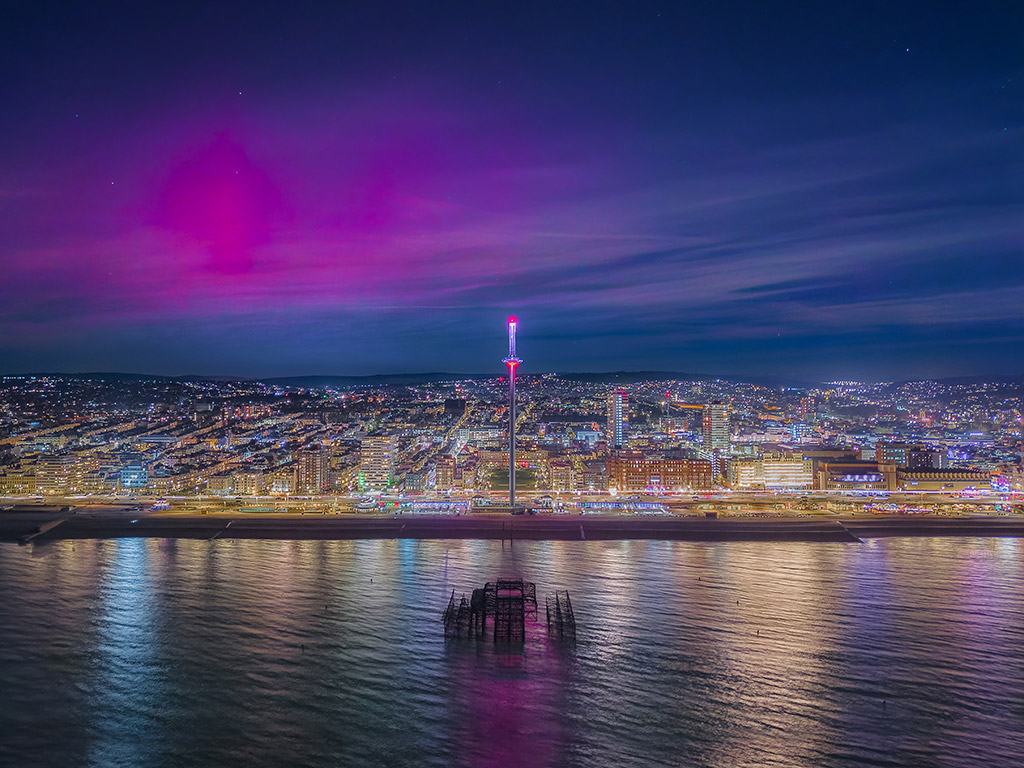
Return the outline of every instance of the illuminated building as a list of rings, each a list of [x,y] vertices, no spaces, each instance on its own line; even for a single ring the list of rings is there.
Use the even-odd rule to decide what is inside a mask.
[[[126,490],[136,490],[145,487],[148,481],[148,470],[140,463],[130,463],[121,469],[119,475],[119,484],[121,489]]]
[[[550,486],[553,491],[570,491],[575,490],[576,484],[575,470],[571,461],[565,460],[553,460],[549,462],[550,482]]]
[[[705,450],[726,453],[730,447],[730,419],[729,406],[719,401],[715,401],[704,406],[703,419],[703,438]]]
[[[549,459],[549,455],[545,450],[531,449],[527,448],[517,451],[515,458],[516,464],[519,469],[528,468],[545,472]],[[480,450],[477,455],[482,466],[486,467],[488,471],[508,464],[510,456],[509,451]]]
[[[812,469],[816,484],[819,470],[823,464],[832,462],[861,461],[861,450],[857,447],[838,447],[810,446],[799,450],[801,457],[812,460]]]
[[[506,430],[500,427],[482,426],[475,426],[468,428],[461,428],[457,430],[455,434],[456,440],[462,444],[471,443],[486,443],[497,444],[501,442],[501,438],[504,437]]]
[[[361,442],[360,451],[359,482],[361,488],[365,489],[384,490],[390,486],[392,481],[398,445],[398,438],[394,435],[376,435],[367,437]]]
[[[745,458],[741,459],[734,459],[730,464],[728,470],[729,485],[734,489],[741,490],[757,490],[764,489],[763,464],[762,460],[758,458]]]
[[[580,490],[591,492],[608,490],[609,484],[607,466],[606,462],[597,460],[584,462],[582,474],[580,475],[579,482]]]
[[[233,476],[230,474],[219,474],[210,477],[207,482],[207,492],[211,494],[220,495],[230,495],[234,493],[235,489]]]
[[[235,494],[242,496],[254,496],[258,495],[263,484],[262,473],[255,470],[249,470],[236,473],[232,476],[232,480]]]
[[[575,430],[574,437],[577,442],[584,443],[588,448],[593,449],[600,438],[600,432],[595,429],[582,428]]]
[[[875,446],[875,460],[880,463],[889,463],[912,470],[928,470],[944,468],[946,461],[946,455],[929,448],[923,444],[911,444],[899,442],[885,442],[879,441]]]
[[[437,461],[434,470],[435,486],[437,491],[444,492],[469,490],[478,486],[485,486],[487,480],[478,477],[480,467],[474,459],[468,458],[461,462],[451,456],[445,456]]]
[[[630,491],[648,491],[656,493],[660,491],[678,491],[710,488],[713,480],[712,462],[702,459],[670,459],[646,457],[638,452],[621,452],[613,455],[607,462],[608,481],[610,486],[621,492]]]
[[[794,422],[789,425],[789,436],[795,441],[800,442],[811,437],[814,433],[813,427],[801,422]]]
[[[427,489],[430,477],[429,471],[426,468],[409,472],[405,474],[403,482],[404,491],[407,493],[420,493]]]
[[[811,460],[792,454],[768,453],[761,457],[753,458],[734,459],[729,463],[728,474],[731,487],[738,490],[786,490],[811,488],[814,482],[813,465]]]
[[[294,462],[286,465],[276,468],[266,474],[265,479],[268,492],[274,495],[284,495],[294,493],[296,489],[296,467]]]
[[[435,483],[437,491],[448,491],[455,489],[455,478],[456,462],[454,457],[448,456],[444,456],[437,462],[435,470]]]
[[[992,477],[990,472],[966,470],[908,470],[898,472],[898,476],[900,488],[907,491],[958,492],[973,490],[990,490],[992,486]]]
[[[623,447],[628,430],[629,413],[628,398],[628,393],[622,390],[618,390],[609,394],[607,400],[607,417],[606,440],[610,449],[618,449]]]
[[[300,451],[297,456],[297,493],[311,495],[320,495],[326,490],[328,482],[328,457],[327,452],[320,448],[314,448]]]
[[[35,494],[37,490],[37,479],[35,475],[30,473],[25,470],[8,468],[6,471],[0,471],[0,496],[17,496]]]
[[[78,492],[80,485],[80,473],[78,469],[78,458],[72,454],[44,455],[39,461],[36,468],[37,489],[40,494],[58,495]]]
[[[817,470],[816,487],[823,490],[897,490],[897,469],[895,464],[881,464],[869,461],[848,461],[844,462],[822,462]]]

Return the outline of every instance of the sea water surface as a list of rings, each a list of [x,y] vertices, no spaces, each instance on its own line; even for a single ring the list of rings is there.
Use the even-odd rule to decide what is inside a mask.
[[[1018,539],[878,539],[861,544],[620,542],[363,541],[148,540],[62,541],[33,549],[0,544],[0,765],[9,766],[674,766],[1024,766],[1024,547]],[[453,588],[460,594],[499,576],[521,576],[536,583],[543,617],[543,595],[557,588],[570,590],[580,633],[574,647],[548,642],[544,625],[531,625],[521,653],[497,652],[492,643],[444,640],[440,618]]]

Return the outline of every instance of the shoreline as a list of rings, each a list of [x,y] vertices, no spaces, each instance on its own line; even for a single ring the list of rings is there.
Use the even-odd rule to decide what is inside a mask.
[[[1024,516],[977,517],[891,516],[811,518],[784,516],[770,518],[632,517],[609,515],[579,516],[522,516],[479,514],[458,516],[368,515],[322,516],[318,515],[228,514],[209,515],[147,514],[123,510],[95,511],[7,511],[0,513],[0,541],[41,544],[64,539],[150,538],[320,540],[397,539],[525,540],[534,541],[641,540],[696,541],[819,541],[857,543],[872,538],[922,536],[1024,537]]]

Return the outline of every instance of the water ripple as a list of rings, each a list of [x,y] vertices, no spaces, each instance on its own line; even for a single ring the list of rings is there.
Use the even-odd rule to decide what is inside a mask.
[[[885,539],[857,545],[827,543],[519,542],[513,548],[485,541],[130,541],[62,541],[34,550],[0,547],[0,764],[45,766],[530,766],[1024,766],[1024,560],[1019,539]],[[538,624],[520,655],[497,654],[491,644],[443,640],[439,618],[449,596],[503,575],[523,576],[538,583],[538,593],[570,589],[581,633],[575,649],[548,644]]]

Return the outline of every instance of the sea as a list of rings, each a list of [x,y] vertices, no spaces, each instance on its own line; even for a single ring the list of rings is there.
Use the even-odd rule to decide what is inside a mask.
[[[483,766],[487,767],[754,766],[1024,766],[1024,542],[1008,538],[890,538],[856,543],[700,543],[645,541],[538,542],[378,540],[336,541],[126,539],[63,541],[32,547],[0,544],[0,766],[345,766]],[[444,637],[441,616],[449,600],[502,576],[535,582],[540,610],[529,616],[522,646]],[[548,637],[544,596],[568,589],[578,627],[575,643]]]

